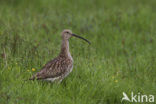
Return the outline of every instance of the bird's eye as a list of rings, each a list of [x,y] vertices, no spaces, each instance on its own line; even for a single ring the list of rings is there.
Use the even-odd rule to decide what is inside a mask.
[[[65,32],[68,33],[70,32]]]

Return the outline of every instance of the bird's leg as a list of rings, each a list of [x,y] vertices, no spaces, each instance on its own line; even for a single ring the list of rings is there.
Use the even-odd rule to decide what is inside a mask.
[[[59,85],[61,83],[63,79],[60,79],[58,82]]]

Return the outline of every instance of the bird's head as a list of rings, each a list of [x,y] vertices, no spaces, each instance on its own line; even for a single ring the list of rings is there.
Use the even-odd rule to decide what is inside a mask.
[[[66,30],[63,30],[62,34],[62,38],[68,40],[71,36],[72,38],[72,31],[68,29],[64,29]]]
[[[68,29],[64,29],[66,30],[63,30],[62,34],[62,38],[66,40],[67,40],[74,36],[75,37],[79,38],[89,43],[90,45],[90,42],[86,39],[82,37],[72,33],[72,31]]]

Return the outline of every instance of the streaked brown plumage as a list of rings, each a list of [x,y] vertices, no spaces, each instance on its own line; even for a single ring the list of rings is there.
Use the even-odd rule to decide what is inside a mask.
[[[72,34],[71,30],[70,30],[67,29],[62,32],[62,40],[61,51],[58,57],[55,58],[47,63],[41,70],[42,71],[37,72],[32,78],[29,79],[31,80],[35,80],[33,79],[42,80],[40,79],[45,80],[52,81],[52,82],[56,80],[61,82],[72,70],[73,66],[73,60],[71,55],[69,51],[69,38],[71,38],[73,36],[80,38],[86,41],[90,44],[91,43],[87,40],[77,35],[73,34]]]

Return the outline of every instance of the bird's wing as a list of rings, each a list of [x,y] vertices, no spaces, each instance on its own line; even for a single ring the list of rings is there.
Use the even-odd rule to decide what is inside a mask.
[[[31,79],[31,80],[38,79],[39,81],[39,79],[54,78],[60,76],[66,72],[69,67],[72,63],[73,62],[69,59],[64,58],[60,57],[58,57],[54,59],[53,60],[48,62],[41,70],[41,71],[37,73],[34,75],[33,76]]]

